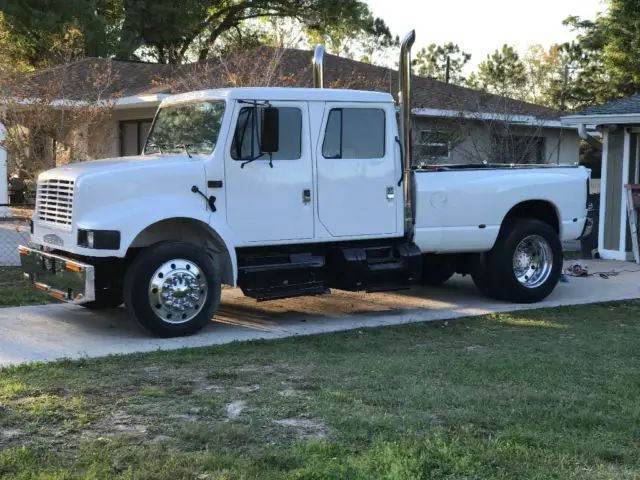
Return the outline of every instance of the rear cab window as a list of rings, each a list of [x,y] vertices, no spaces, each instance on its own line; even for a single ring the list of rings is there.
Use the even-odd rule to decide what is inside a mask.
[[[380,108],[333,108],[329,111],[322,148],[322,156],[327,159],[370,159],[381,158],[385,156],[385,111]]]

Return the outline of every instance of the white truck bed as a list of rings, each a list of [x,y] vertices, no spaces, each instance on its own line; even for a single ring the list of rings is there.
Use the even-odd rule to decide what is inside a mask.
[[[530,199],[537,199],[538,205],[545,201],[555,209],[559,223],[559,233],[562,241],[575,239],[581,235],[587,213],[587,182],[590,174],[587,169],[570,166],[477,166],[444,166],[424,169],[415,171],[416,195],[415,242],[423,252],[437,253],[486,251],[493,246],[505,216],[515,205]]]

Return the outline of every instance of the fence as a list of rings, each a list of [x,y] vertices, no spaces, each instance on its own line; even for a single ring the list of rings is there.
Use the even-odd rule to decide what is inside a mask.
[[[29,245],[30,239],[30,231],[28,221],[30,215],[25,212],[19,212],[8,218],[0,218],[0,267],[17,266],[20,264],[18,252],[17,251],[18,245]]]

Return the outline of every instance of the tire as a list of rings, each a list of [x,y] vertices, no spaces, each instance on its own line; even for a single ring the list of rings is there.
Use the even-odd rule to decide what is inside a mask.
[[[561,276],[563,261],[562,245],[556,231],[547,224],[538,220],[526,219],[509,223],[500,234],[494,247],[480,262],[474,281],[480,290],[490,297],[516,303],[535,303],[543,300],[554,290]],[[520,253],[516,256],[518,249]]]
[[[433,255],[424,255],[422,267],[423,271],[420,283],[424,286],[432,287],[436,287],[440,286],[450,279],[455,274],[455,268],[452,262],[445,256]]]
[[[131,313],[143,328],[160,337],[174,337],[194,334],[208,324],[219,306],[221,293],[220,273],[216,263],[204,250],[191,244],[177,241],[166,241],[149,247],[140,253],[126,272],[124,287],[125,303]]]
[[[124,302],[122,291],[119,291],[111,289],[105,289],[107,290],[96,291],[96,300],[80,305],[83,307],[93,311],[97,311],[116,308],[122,305]]]
[[[489,252],[480,254],[478,259],[471,272],[472,279],[476,287],[481,294],[487,297],[495,299],[501,299],[492,279],[489,274],[490,270],[488,265],[489,259]]]

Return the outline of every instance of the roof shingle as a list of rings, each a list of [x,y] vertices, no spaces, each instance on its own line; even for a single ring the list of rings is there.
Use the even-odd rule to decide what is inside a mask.
[[[640,114],[640,94],[634,94],[633,96],[618,99],[605,103],[605,104],[589,107],[573,114],[574,115],[613,115],[636,114]]]
[[[98,89],[102,98],[121,97],[157,93],[179,93],[191,90],[239,86],[276,86],[313,87],[311,59],[313,52],[296,49],[276,49],[268,47],[259,47],[240,56],[208,61],[205,65],[189,64],[176,66],[109,59],[88,58],[60,67],[35,72],[20,79],[13,91],[14,95],[22,97],[38,97],[48,85],[56,82],[64,87],[65,99],[80,100],[93,96]],[[516,115],[528,115],[543,119],[558,119],[562,112],[545,107],[449,84],[430,78],[412,76],[412,102],[414,108],[442,109],[472,112],[489,112]],[[398,74],[396,70],[326,54],[324,62],[324,81],[327,88],[346,88],[389,92],[396,97],[398,89]]]

